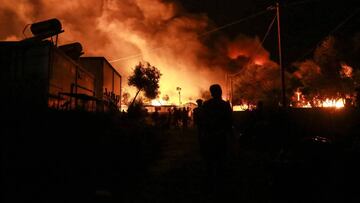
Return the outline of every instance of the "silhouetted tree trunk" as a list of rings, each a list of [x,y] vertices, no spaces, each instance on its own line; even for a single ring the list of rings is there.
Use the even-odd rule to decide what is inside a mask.
[[[142,89],[138,89],[138,90],[135,96],[130,105],[131,106],[133,106],[135,102],[138,95]]]

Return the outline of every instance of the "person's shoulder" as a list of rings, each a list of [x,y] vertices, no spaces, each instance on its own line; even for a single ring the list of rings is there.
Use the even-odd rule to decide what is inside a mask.
[[[218,101],[218,103],[224,106],[230,106],[230,103],[227,101],[221,99],[221,100]]]
[[[219,101],[223,104],[229,104],[229,102],[222,99]]]
[[[220,100],[219,102],[218,100],[218,107],[222,109],[227,111],[230,110],[231,110],[231,106],[229,102],[224,100]]]
[[[205,107],[211,104],[213,99],[209,99],[209,100],[204,101],[202,106]]]

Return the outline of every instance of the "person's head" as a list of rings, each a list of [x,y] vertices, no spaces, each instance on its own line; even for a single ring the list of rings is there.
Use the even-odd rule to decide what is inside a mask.
[[[214,84],[210,86],[210,92],[212,97],[215,98],[221,98],[222,94],[222,90],[220,85],[216,84]]]
[[[203,100],[201,99],[197,99],[196,102],[198,106],[201,106],[203,102]]]

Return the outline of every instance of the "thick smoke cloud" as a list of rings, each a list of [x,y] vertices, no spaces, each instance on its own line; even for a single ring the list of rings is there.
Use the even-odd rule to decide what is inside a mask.
[[[250,104],[255,105],[257,102],[262,101],[269,105],[277,105],[280,93],[280,70],[278,64],[270,60],[270,54],[262,47],[259,38],[250,38],[243,35],[240,35],[233,41],[228,44],[228,55],[231,60],[231,63],[235,63],[235,68],[236,72],[232,80],[233,84],[233,102],[235,103]]]
[[[22,30],[26,24],[57,17],[62,23],[65,32],[60,35],[60,45],[77,41],[82,43],[86,56],[105,56],[122,75],[126,79],[136,64],[140,61],[146,61],[160,69],[162,76],[160,83],[160,90],[162,95],[169,95],[170,102],[177,103],[178,99],[178,93],[175,87],[181,87],[182,101],[195,101],[213,83],[219,83],[226,89],[226,74],[232,74],[241,72],[241,77],[236,79],[235,92],[240,92],[247,89],[249,84],[263,82],[263,91],[272,91],[278,84],[272,81],[278,80],[279,71],[276,63],[270,61],[269,54],[261,45],[259,39],[242,35],[235,39],[229,39],[218,34],[202,35],[215,27],[205,14],[189,14],[179,5],[173,1],[151,0],[77,0],[71,1],[45,0],[34,0],[30,1],[20,0],[15,3],[11,0],[0,0],[1,5],[0,12],[0,20],[2,29],[0,29],[0,40],[19,40],[23,38]],[[125,87],[124,92],[133,92],[129,88]],[[30,36],[29,30],[25,35]],[[267,73],[271,77],[266,77]]]

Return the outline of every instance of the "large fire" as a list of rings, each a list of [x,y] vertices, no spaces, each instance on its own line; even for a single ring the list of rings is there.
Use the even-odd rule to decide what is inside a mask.
[[[292,102],[291,106],[297,108],[306,108],[321,107],[326,108],[330,107],[335,108],[341,108],[345,107],[347,98],[349,102],[351,100],[350,96],[344,97],[346,98],[339,97],[327,98],[315,97],[308,99],[304,96],[300,90],[296,90],[298,91],[295,91],[293,97],[291,98]]]
[[[62,2],[55,0],[21,1],[15,3],[13,0],[1,0],[0,17],[2,26],[7,25],[7,29],[0,29],[0,40],[19,40],[23,38],[23,29],[27,24],[53,18],[57,18],[62,22],[65,32],[60,36],[59,45],[76,41],[82,42],[86,56],[105,56],[123,77],[123,92],[130,93],[131,97],[135,96],[136,89],[127,86],[127,77],[131,74],[132,70],[139,61],[149,63],[161,70],[162,76],[160,82],[160,99],[166,95],[170,98],[167,103],[178,104],[178,93],[175,87],[181,87],[181,99],[183,103],[194,101],[201,97],[201,92],[207,89],[213,83],[224,84],[225,72],[222,64],[215,62],[207,55],[209,51],[202,41],[201,34],[210,28],[208,17],[202,14],[192,14],[184,12],[182,7],[177,3],[158,0],[123,0],[119,1],[113,0],[81,0]],[[30,32],[25,32],[25,36],[31,36]]]
[[[159,69],[162,74],[160,81],[160,94],[158,98],[148,102],[155,105],[185,104],[189,102],[194,102],[199,98],[205,98],[204,92],[208,92],[209,86],[215,82],[223,86],[224,98],[232,101],[235,109],[241,110],[255,108],[256,101],[269,99],[278,100],[277,96],[280,85],[279,65],[270,59],[270,53],[263,47],[259,37],[249,37],[241,34],[233,39],[220,34],[208,36],[207,32],[215,27],[205,14],[199,14],[189,13],[175,1],[151,0],[80,0],[68,1],[60,3],[56,0],[19,1],[7,0],[1,0],[0,21],[5,29],[0,29],[0,40],[19,40],[31,34],[27,31],[23,32],[25,25],[51,18],[57,18],[62,22],[65,32],[60,36],[59,45],[78,41],[82,43],[86,56],[105,56],[123,77],[123,91],[130,99],[135,95],[136,89],[127,86],[127,79],[133,68],[140,62],[148,62]],[[323,60],[328,56],[333,57],[334,49],[334,40],[330,38],[324,45],[315,51],[314,60],[297,63],[298,70],[292,73],[292,77],[302,81],[303,86],[310,87],[324,72],[321,68],[331,65],[332,60]],[[343,107],[347,98],[342,96],[325,98],[321,97],[308,98],[301,93],[293,98],[294,107]],[[348,79],[356,75],[353,69],[344,62],[341,66],[340,72],[336,72],[343,79]],[[247,105],[235,105],[243,103]]]
[[[345,63],[340,63],[340,69],[338,73],[337,83],[331,84],[332,85],[343,87],[347,88],[342,88],[343,92],[338,92],[330,97],[328,93],[327,96],[321,96],[321,94],[311,95],[313,96],[305,95],[298,89],[294,92],[294,94],[291,99],[293,107],[303,108],[322,107],[326,108],[329,107],[338,108],[342,108],[346,106],[353,106],[355,99],[355,94],[351,91],[355,83],[356,85],[356,80],[353,79],[353,68],[349,65]],[[303,84],[307,85],[307,83],[315,86],[319,80],[324,80],[323,76],[322,76],[320,67],[313,61],[306,61],[300,66],[300,70],[294,73],[295,77],[300,78],[305,81]],[[338,90],[342,90],[339,87]],[[313,83],[312,81],[317,81]]]

